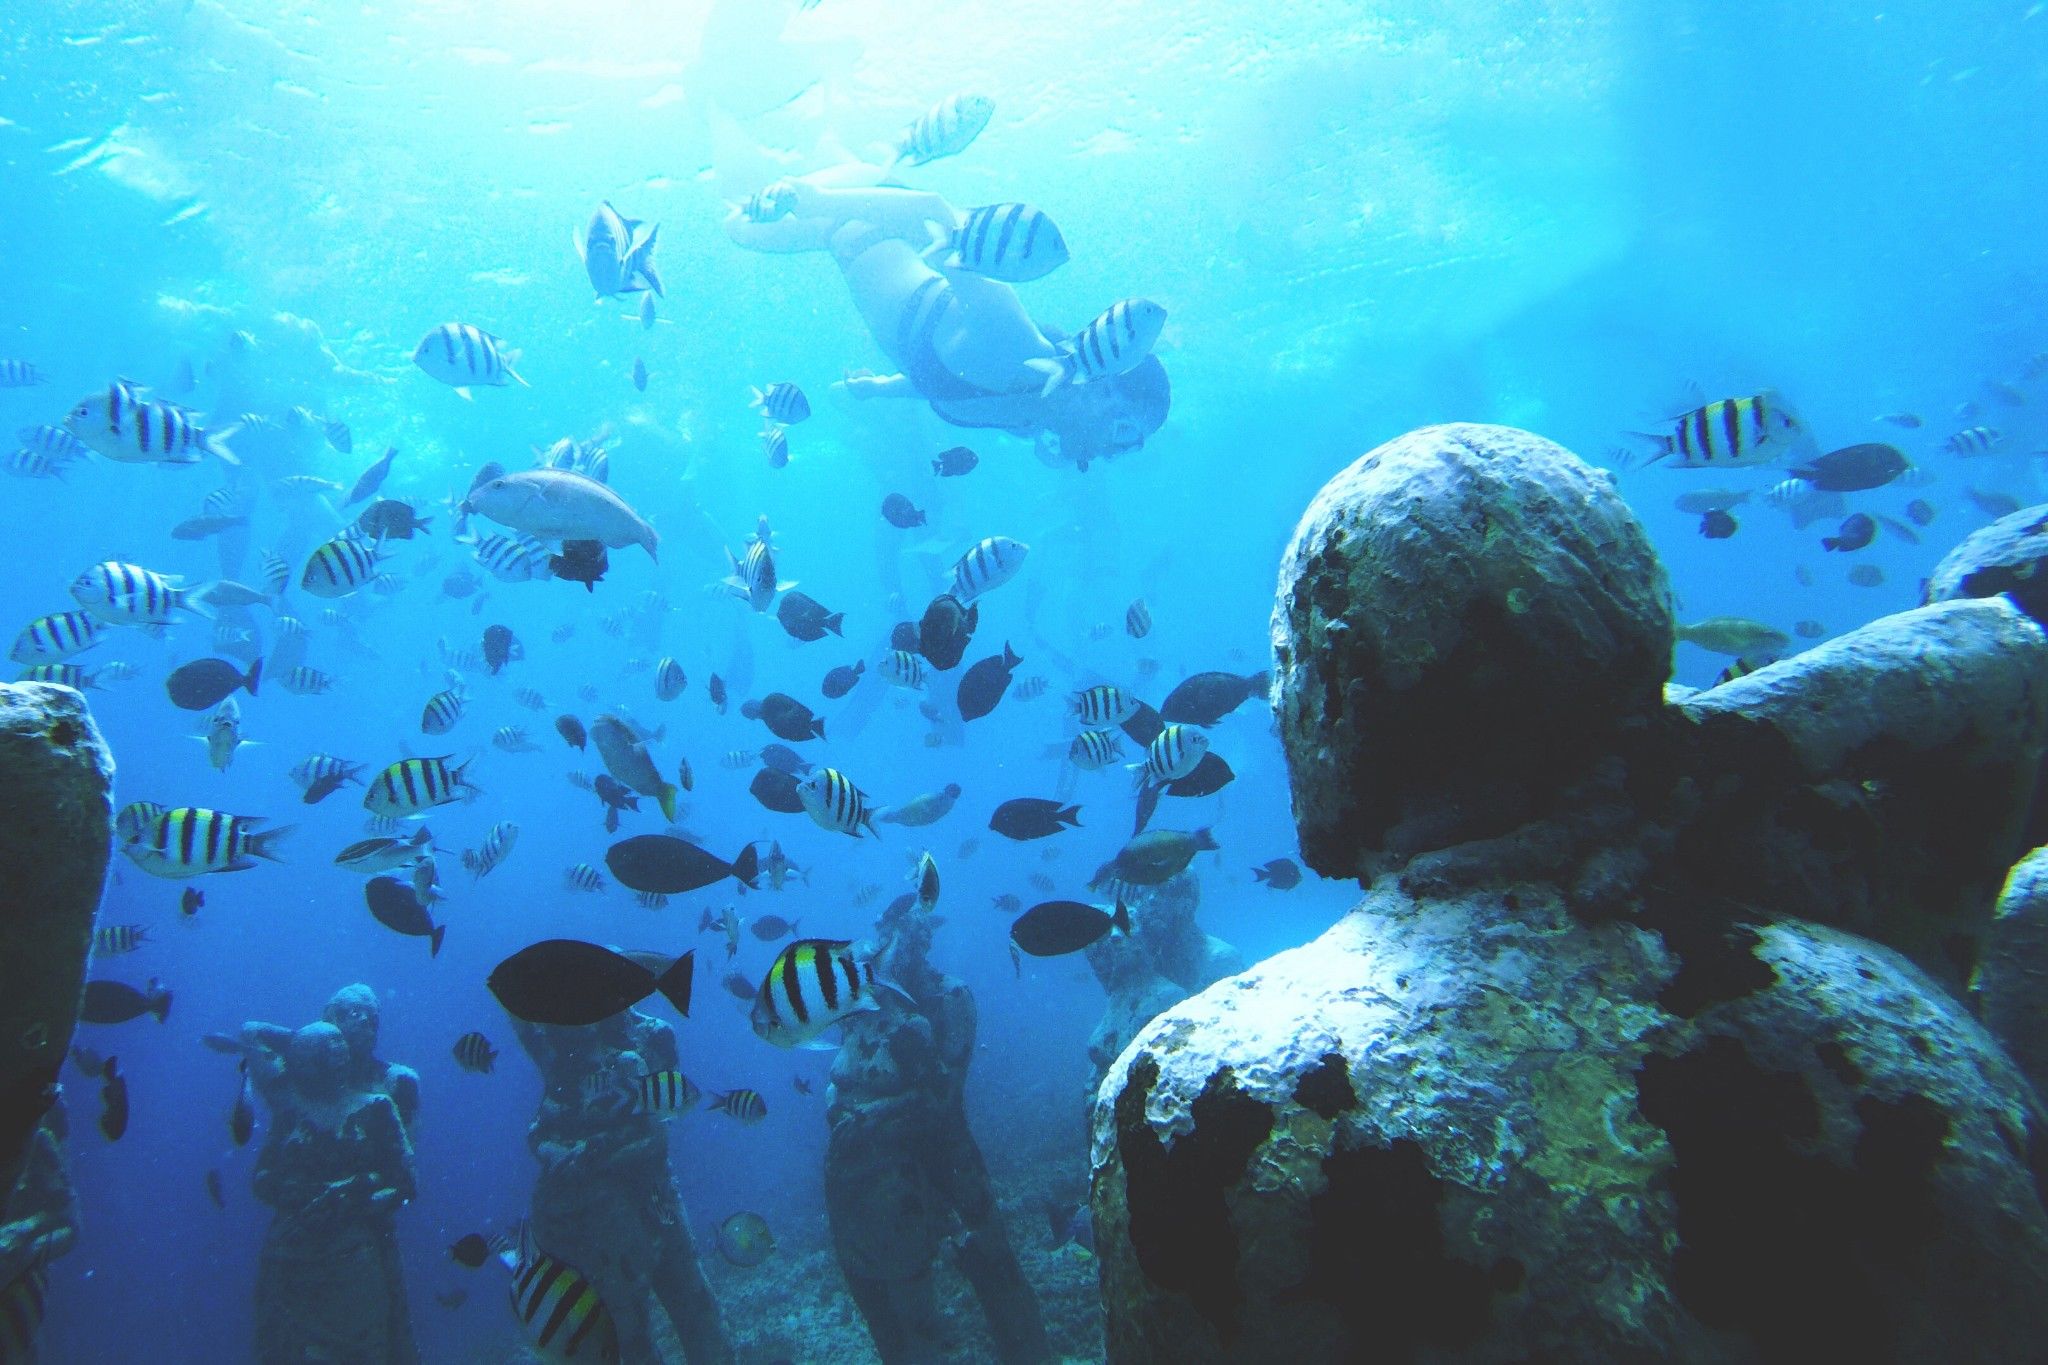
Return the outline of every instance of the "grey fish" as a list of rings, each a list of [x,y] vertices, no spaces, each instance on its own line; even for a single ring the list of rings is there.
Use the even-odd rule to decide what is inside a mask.
[[[667,819],[674,820],[677,788],[662,778],[642,742],[620,717],[602,713],[591,722],[588,732],[612,776],[633,790],[655,798]]]

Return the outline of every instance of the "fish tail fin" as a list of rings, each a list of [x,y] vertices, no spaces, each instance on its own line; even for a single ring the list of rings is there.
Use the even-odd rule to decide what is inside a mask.
[[[1007,640],[1004,646],[1004,666],[1006,670],[1011,670],[1022,665],[1023,659],[1016,654]]]
[[[824,628],[833,634],[843,636],[843,629],[844,613],[831,613],[823,619],[822,624]]]
[[[658,797],[658,801],[665,818],[671,822],[675,821],[678,789],[674,784],[664,783]]]
[[[750,403],[764,418],[769,416],[769,411],[766,391],[756,386],[749,386],[750,398]]]
[[[1211,827],[1203,827],[1195,831],[1193,838],[1195,846],[1198,850],[1207,851],[1219,850],[1220,846],[1215,839]]]
[[[694,965],[694,948],[684,953],[657,978],[656,988],[676,1009],[685,1018],[689,1017],[690,1010]]]
[[[248,838],[247,853],[273,861],[282,861],[278,845],[294,833],[297,827],[293,825],[287,825],[253,834]]]
[[[1268,879],[1268,872],[1266,868],[1262,866],[1251,868],[1256,883],[1262,884],[1266,883]]]
[[[514,349],[501,352],[501,357],[504,373],[523,387],[531,387],[530,383],[521,376],[514,367],[520,362],[523,354],[521,350]]]
[[[733,861],[733,875],[744,887],[758,891],[759,861],[758,852],[754,844],[749,843]]]
[[[201,442],[202,449],[232,467],[239,467],[242,462],[228,447],[226,442],[233,438],[242,428],[243,424],[238,422],[221,429],[208,432]]]
[[[1120,897],[1111,921],[1114,929],[1127,936],[1133,931],[1127,905]]]
[[[446,924],[438,924],[433,927],[430,937],[430,957],[437,957],[441,949],[445,936]]]
[[[243,680],[243,685],[252,697],[257,696],[263,669],[263,661],[260,656],[251,665]]]
[[[465,401],[474,402],[473,393],[468,386],[454,386],[453,391]]]
[[[166,1022],[171,1007],[173,995],[169,989],[162,986],[160,981],[153,978],[148,999],[149,1012],[161,1023]]]
[[[1073,827],[1080,828],[1079,818],[1080,806],[1076,804],[1066,806],[1055,812],[1054,818],[1058,822],[1067,824]]]

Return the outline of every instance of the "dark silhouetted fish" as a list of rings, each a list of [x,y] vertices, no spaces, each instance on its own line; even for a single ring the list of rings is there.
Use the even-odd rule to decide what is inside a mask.
[[[578,1026],[599,1023],[659,992],[686,1018],[689,1012],[694,952],[686,952],[659,976],[643,964],[597,945],[569,939],[552,939],[533,944],[500,962],[486,981],[493,994],[513,1016],[534,1023]]]
[[[679,894],[709,886],[729,876],[751,889],[756,887],[758,872],[758,853],[750,843],[730,864],[695,844],[668,834],[636,836],[612,845],[606,855],[606,864],[620,882],[631,890],[667,894]]]
[[[1132,930],[1127,908],[1119,902],[1113,914],[1092,905],[1074,901],[1050,901],[1034,906],[1012,924],[1010,934],[1012,940],[1024,953],[1041,957],[1059,956],[1085,949],[1113,930],[1127,934]]]
[[[206,658],[187,663],[172,671],[166,680],[166,691],[172,703],[182,709],[196,711],[214,707],[238,690],[246,689],[252,697],[257,695],[263,669],[261,658],[244,669],[236,663],[221,658]]]
[[[1079,827],[1079,807],[1041,798],[1016,798],[1003,803],[993,812],[988,828],[1013,840],[1026,841],[1051,836],[1068,827]]]
[[[1213,726],[1251,698],[1266,696],[1270,688],[1271,676],[1266,672],[1250,675],[1239,675],[1222,672],[1204,672],[1191,676],[1173,690],[1160,708],[1160,715],[1168,722]]]
[[[410,881],[387,875],[379,875],[365,884],[365,900],[373,916],[388,928],[403,935],[429,938],[431,956],[437,956],[445,936],[446,925],[435,925]]]
[[[963,722],[969,722],[989,715],[1001,701],[1011,682],[1013,673],[1023,660],[1006,643],[1001,655],[992,655],[978,661],[963,675],[956,698],[959,713]]]

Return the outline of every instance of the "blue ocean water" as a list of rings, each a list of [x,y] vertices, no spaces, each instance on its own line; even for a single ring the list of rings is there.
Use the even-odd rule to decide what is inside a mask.
[[[61,480],[9,479],[0,622],[68,609],[70,581],[101,560],[254,583],[265,549],[300,567],[343,523],[336,494],[279,488],[297,474],[348,485],[388,445],[401,451],[385,491],[434,518],[431,534],[390,548],[395,590],[257,611],[250,627],[267,650],[283,609],[304,617],[328,695],[240,697],[248,748],[219,773],[162,686],[171,667],[218,651],[204,621],[115,635],[78,662],[137,670],[88,694],[119,766],[117,799],[199,805],[298,825],[281,863],[202,879],[205,907],[181,924],[176,883],[116,859],[100,922],[147,926],[149,942],[93,974],[173,989],[170,1019],[81,1030],[129,1075],[134,1124],[118,1144],[92,1130],[90,1086],[69,1085],[80,1240],[53,1268],[46,1360],[248,1360],[251,1288],[266,1218],[225,1128],[237,1078],[199,1039],[253,1019],[300,1025],[342,984],[368,982],[383,1001],[382,1055],[421,1071],[420,1198],[398,1220],[423,1357],[502,1360],[519,1335],[495,1272],[456,1269],[446,1244],[519,1215],[534,1174],[523,1136],[540,1088],[483,979],[504,955],[548,935],[699,955],[698,1004],[680,1030],[684,1069],[705,1089],[757,1088],[771,1111],[758,1127],[699,1112],[671,1124],[672,1161],[701,1241],[731,1211],[765,1214],[786,1259],[812,1253],[818,1316],[834,1314],[822,1200],[826,1054],[769,1048],[721,990],[723,937],[696,933],[701,909],[798,919],[806,935],[859,938],[929,846],[947,875],[934,961],[974,986],[982,1013],[968,1112],[1000,1185],[1082,1187],[1088,1039],[1103,997],[1080,957],[1011,962],[998,895],[1076,894],[1132,831],[1128,777],[1063,772],[1063,694],[1114,681],[1155,702],[1191,672],[1264,668],[1275,563],[1306,499],[1355,455],[1420,423],[1483,419],[1533,428],[1595,460],[1676,414],[1674,394],[1784,393],[1828,448],[1890,440],[1920,471],[1851,505],[1901,524],[1855,556],[1820,549],[1839,516],[1797,530],[1766,493],[1786,472],[1626,468],[1621,485],[1654,534],[1687,620],[1724,614],[1838,632],[1911,603],[1933,560],[2000,505],[2041,500],[2044,193],[2038,142],[2048,26],[2038,6],[1452,3],[1137,6],[797,0],[618,5],[39,1],[0,21],[0,357],[35,364],[47,382],[0,391],[0,432],[54,421],[120,376],[230,424],[241,470],[78,461]],[[992,99],[989,127],[961,152],[889,174],[960,207],[1024,200],[1057,220],[1072,262],[1016,290],[1033,319],[1070,333],[1127,296],[1162,303],[1172,414],[1142,448],[1079,470],[1041,461],[1026,437],[947,426],[921,402],[835,396],[848,372],[890,369],[828,256],[742,250],[724,223],[755,190],[862,159],[955,92]],[[735,900],[730,882],[650,913],[619,888],[572,894],[563,870],[603,859],[601,807],[566,777],[601,765],[555,740],[551,717],[616,708],[667,730],[656,758],[695,769],[680,824],[720,855],[772,837],[810,880]],[[522,831],[508,865],[479,883],[445,859],[442,953],[375,923],[333,852],[366,833],[354,788],[309,808],[286,773],[316,750],[380,767],[407,754],[473,756],[482,797],[427,820],[443,848],[473,847],[500,820]],[[487,460],[518,470],[558,440],[603,438],[613,487],[660,531],[660,557],[617,547],[604,583],[494,582],[452,538],[455,502]],[[1214,828],[1222,852],[1199,858],[1204,926],[1253,960],[1310,939],[1350,903],[1341,883],[1270,893],[1248,869],[1295,852],[1279,745],[1256,703],[1213,731],[1238,779],[1214,797],[1168,801],[1159,825]],[[987,595],[969,661],[1011,644],[1049,689],[962,729],[874,676],[895,623],[916,617],[970,545],[999,534],[1032,546],[1020,578]],[[888,804],[957,781],[964,795],[944,823],[859,841],[759,807],[723,756],[773,739],[737,705],[778,689],[818,707],[830,737],[801,747]],[[644,329],[637,296],[597,301],[570,241],[601,201],[660,228],[665,297]],[[846,616],[845,635],[802,645],[713,586],[766,515],[783,576]],[[459,395],[411,363],[422,333],[451,321],[502,336],[527,383]],[[526,650],[499,678],[466,667],[469,713],[444,741],[420,734],[419,710],[487,625],[509,625]],[[998,802],[1062,790],[1083,807],[1079,831],[1014,845],[985,827]],[[748,390],[785,380],[812,397],[781,470],[764,460]],[[246,547],[169,536],[227,485],[254,498]],[[1747,492],[1734,537],[1710,541],[1672,500],[1709,484]],[[502,1048],[495,1075],[461,1072],[450,1047],[479,1028]],[[670,703],[629,663],[668,656],[690,680]],[[862,659],[870,673],[845,701],[820,701],[822,674]],[[1705,686],[1728,660],[1681,645],[1675,678]],[[1943,443],[1976,425],[1999,430],[1998,453],[1965,459]],[[936,479],[930,460],[963,442],[981,456],[971,476]],[[898,531],[876,509],[898,491],[927,513],[926,526]],[[737,969],[757,980],[776,948],[744,935]],[[517,723],[542,751],[505,754],[489,738]],[[667,600],[653,632],[626,624],[649,591]],[[348,424],[346,455],[293,409]],[[442,583],[467,567],[485,591],[456,600]],[[1123,618],[1142,597],[1156,625],[1135,641]],[[727,715],[706,700],[713,672],[733,689]],[[660,830],[650,801],[624,833]]]

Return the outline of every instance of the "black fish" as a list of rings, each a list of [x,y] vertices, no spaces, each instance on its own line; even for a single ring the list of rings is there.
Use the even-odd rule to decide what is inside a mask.
[[[899,529],[910,529],[927,524],[926,512],[917,508],[908,497],[900,493],[892,492],[886,496],[881,506],[881,513],[889,524]]]
[[[764,768],[758,771],[750,784],[749,791],[762,806],[771,811],[787,814],[802,814],[804,808],[798,792],[799,780],[795,775],[771,768]]]
[[[952,594],[941,594],[928,606],[917,628],[916,650],[937,669],[945,671],[958,665],[978,625],[978,605],[965,606]]]
[[[219,1209],[225,1210],[224,1190],[219,1170],[210,1168],[205,1174],[205,1185],[209,1196]]]
[[[897,623],[892,629],[889,649],[913,653],[920,653],[920,628],[918,623],[905,621]]]
[[[777,618],[787,634],[801,642],[810,642],[822,638],[826,633],[841,634],[844,613],[834,613],[806,594],[789,590],[782,595],[777,606]]]
[[[110,1055],[105,1061],[102,1073],[103,1081],[101,1092],[103,1110],[99,1120],[99,1126],[104,1136],[111,1141],[118,1141],[126,1132],[129,1120],[129,1101],[125,1078],[119,1072],[116,1058]]]
[[[1127,908],[1120,902],[1112,915],[1093,905],[1072,901],[1050,901],[1034,906],[1013,923],[1009,936],[1019,949],[1033,956],[1050,957],[1079,951],[1098,941],[1113,929],[1128,934],[1132,928]]]
[[[167,1019],[172,997],[159,979],[151,978],[147,993],[119,981],[93,980],[86,983],[79,1017],[82,1023],[115,1024],[135,1019],[145,1013],[154,1014],[160,1024]]]
[[[1191,676],[1173,690],[1158,711],[1166,722],[1214,726],[1252,697],[1268,695],[1271,682],[1270,673],[1239,675],[1221,672],[1204,672]]]
[[[388,928],[403,935],[430,938],[430,956],[438,956],[447,926],[434,924],[428,911],[421,903],[410,881],[387,875],[379,875],[365,884],[365,898],[372,915]]]
[[[989,656],[972,665],[963,676],[956,695],[956,702],[962,722],[969,722],[989,715],[1003,698],[1011,682],[1013,672],[1022,662],[1006,642],[1002,654]]]
[[[728,994],[741,1001],[752,1002],[756,992],[756,986],[735,970],[727,973],[721,984]]]
[[[1829,492],[1854,492],[1882,487],[1898,479],[1909,467],[1906,457],[1897,447],[1883,443],[1864,443],[1836,450],[1790,472],[1819,490]]]
[[[609,566],[606,548],[601,541],[591,540],[563,541],[562,553],[549,558],[549,567],[554,577],[562,580],[582,583],[588,592],[594,592],[595,585],[603,580]]]
[[[1140,702],[1137,711],[1119,728],[1137,747],[1141,754],[1164,729],[1166,723],[1162,718],[1160,712],[1148,704]]]
[[[1730,538],[1738,531],[1739,525],[1735,518],[1724,509],[1711,509],[1702,515],[1699,529],[1702,536],[1708,539],[1717,540]]]
[[[1916,498],[1906,504],[1904,509],[1909,520],[1916,526],[1925,527],[1931,524],[1936,515],[1936,509],[1925,500]]]
[[[499,1002],[514,1016],[532,1023],[578,1026],[599,1023],[659,992],[686,1018],[689,1012],[694,952],[686,952],[659,976],[647,967],[599,945],[568,939],[550,939],[531,945],[499,963],[486,982]]]
[[[1873,518],[1863,512],[1849,515],[1840,525],[1835,536],[1822,538],[1821,543],[1825,551],[1841,551],[1848,552],[1862,549],[1871,543],[1876,533],[1876,524]]]
[[[606,773],[602,773],[595,778],[592,785],[594,792],[606,808],[605,825],[607,832],[616,832],[619,826],[621,810],[639,811],[639,795]]]
[[[1024,841],[1042,838],[1058,833],[1065,827],[1079,827],[1079,805],[1063,805],[1057,801],[1038,798],[1016,798],[1003,803],[993,812],[988,828],[1013,840]]]
[[[456,1262],[470,1269],[480,1268],[490,1256],[489,1242],[480,1234],[474,1232],[464,1236],[449,1247],[449,1253]]]
[[[1134,814],[1133,836],[1143,833],[1156,812],[1157,807],[1165,789],[1154,783],[1147,782],[1139,787]]]
[[[829,670],[822,681],[821,692],[826,699],[836,700],[845,696],[855,687],[866,668],[865,661],[857,661],[853,666],[842,665]]]
[[[1255,880],[1275,890],[1285,891],[1294,889],[1300,883],[1302,874],[1299,866],[1290,859],[1278,858],[1252,869]]]
[[[975,452],[963,445],[941,452],[932,462],[934,474],[943,477],[955,477],[967,474],[977,467],[979,461]]]
[[[343,506],[349,506],[372,496],[380,489],[390,471],[398,449],[392,446],[359,476]]]
[[[792,742],[803,742],[810,739],[825,737],[824,721],[813,713],[810,708],[796,699],[780,692],[771,692],[754,705],[755,714],[777,737]]]
[[[635,891],[675,894],[697,890],[731,876],[750,888],[757,888],[758,854],[751,843],[730,864],[697,845],[669,834],[636,836],[612,845],[606,853],[606,864],[620,883]]]
[[[221,658],[206,658],[185,664],[174,670],[166,679],[166,690],[172,703],[182,709],[196,711],[209,709],[217,705],[237,690],[245,688],[251,696],[257,696],[263,665],[260,658],[244,671],[240,665]]]
[[[523,648],[510,629],[502,624],[494,624],[485,629],[482,640],[483,656],[491,674],[497,675],[506,663],[524,658]]]
[[[719,675],[715,673],[710,675],[707,687],[707,695],[720,714],[725,714],[727,706],[727,692],[725,683]]]
[[[204,893],[195,887],[188,886],[181,892],[179,909],[180,913],[188,917],[195,915],[204,904]]]
[[[580,751],[585,749],[587,744],[587,733],[579,718],[566,714],[555,718],[554,727],[567,744]]]
[[[760,750],[760,759],[764,766],[797,777],[805,776],[813,770],[814,766],[793,749],[781,744],[768,744]]]
[[[378,500],[370,505],[358,518],[356,524],[360,531],[375,538],[390,540],[411,540],[417,531],[430,533],[431,518],[420,518],[410,504],[395,500]]]
[[[1168,784],[1165,789],[1169,795],[1192,798],[1211,795],[1234,780],[1235,772],[1223,758],[1212,751],[1204,756],[1193,770],[1185,776]]]

